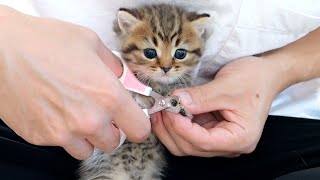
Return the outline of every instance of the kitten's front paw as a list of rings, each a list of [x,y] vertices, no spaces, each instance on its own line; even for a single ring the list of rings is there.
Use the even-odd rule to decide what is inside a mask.
[[[188,117],[191,121],[193,119],[193,115],[186,109],[181,105],[181,108],[179,114],[181,114],[183,116]]]

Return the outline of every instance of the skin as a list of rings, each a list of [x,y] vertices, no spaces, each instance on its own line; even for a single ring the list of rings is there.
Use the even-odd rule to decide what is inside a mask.
[[[271,104],[276,95],[288,87],[299,82],[306,81],[315,78],[320,77],[320,27],[304,37],[284,47],[264,54],[260,57],[246,57],[238,59],[223,67],[217,74],[214,80],[206,84],[196,87],[176,90],[173,94],[180,95],[183,106],[196,116],[193,122],[186,118],[179,115],[166,112],[159,113],[152,116],[152,125],[155,133],[166,147],[174,154],[178,156],[184,156],[189,155],[207,157],[221,156],[226,157],[234,157],[254,151],[262,133],[264,125],[268,116]]]
[[[137,143],[146,139],[150,132],[150,121],[124,88],[118,79],[122,72],[122,67],[117,58],[104,45],[94,32],[83,27],[72,24],[51,19],[40,18],[26,15],[4,6],[0,6],[0,83],[0,116],[8,126],[14,130],[17,134],[32,144],[44,146],[61,146],[74,157],[78,159],[85,159],[92,156],[94,146],[106,152],[111,152],[119,143],[119,131],[113,124],[120,128],[126,133],[129,140]]]

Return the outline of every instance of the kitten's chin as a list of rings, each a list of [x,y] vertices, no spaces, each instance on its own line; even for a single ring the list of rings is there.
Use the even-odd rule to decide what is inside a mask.
[[[155,76],[151,79],[155,82],[159,82],[163,84],[170,84],[175,83],[178,79],[175,77],[171,77],[167,75],[158,75],[160,76]]]

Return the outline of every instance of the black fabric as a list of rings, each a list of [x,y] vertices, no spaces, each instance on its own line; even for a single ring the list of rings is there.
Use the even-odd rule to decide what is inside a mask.
[[[314,168],[306,169],[290,173],[286,175],[284,175],[275,179],[276,180],[319,180],[320,178],[320,167],[316,167],[318,168]]]
[[[229,159],[227,158],[209,158],[187,157],[175,157],[168,154],[168,162],[169,166],[166,172],[166,180],[186,180],[190,179],[195,180],[220,180],[233,179],[231,180],[244,179],[272,179],[293,172],[316,167],[320,167],[320,121],[316,120],[270,116],[267,121],[262,137],[255,151],[248,155],[242,155],[238,158]],[[31,145],[16,135],[0,121],[0,180],[18,180],[22,179],[43,180],[54,180],[75,179],[78,166],[78,161],[70,157],[62,148],[50,147],[40,147]],[[307,171],[309,176],[315,171]]]
[[[28,143],[15,134],[12,130],[7,127],[0,119],[0,180],[23,180],[21,179],[30,180],[69,180],[76,179],[76,171],[78,167],[78,161],[74,159],[69,155],[61,148],[55,147],[41,147],[32,145]]]
[[[267,121],[264,131],[259,144],[254,152],[248,155],[242,155],[238,158],[229,159],[227,158],[208,158],[186,157],[176,157],[170,156],[169,162],[170,166],[167,172],[168,172],[166,180],[183,179],[185,180],[190,179],[212,180],[229,179],[235,180],[240,179],[272,179],[291,172],[316,167],[320,167],[320,120],[315,120],[299,119],[295,118],[279,117],[270,116]]]

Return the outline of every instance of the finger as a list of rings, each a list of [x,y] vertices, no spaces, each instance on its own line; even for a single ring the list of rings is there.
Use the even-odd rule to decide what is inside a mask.
[[[119,100],[119,106],[115,113],[114,114],[113,118],[114,122],[127,136],[128,140],[133,141],[131,142],[139,143],[147,139],[148,138],[151,131],[151,124],[150,120],[142,110],[134,101],[131,97],[127,92],[124,92],[122,96],[121,100]]]
[[[97,148],[102,151],[109,153],[113,151],[119,144],[120,140],[120,133],[118,129],[109,121],[104,122],[106,123],[101,123],[101,124],[95,132],[91,135],[87,137],[88,141]]]
[[[92,156],[94,148],[92,144],[90,144],[87,140],[83,139],[74,138],[70,143],[62,147],[70,154],[70,155],[79,160],[84,160]]]
[[[169,115],[164,115],[164,117],[165,117],[163,121],[166,128],[174,142],[180,151],[187,155],[197,156],[202,157],[227,157],[232,156],[232,154],[228,152],[222,151],[207,151],[203,150],[196,145],[189,142],[178,135],[177,135],[173,129],[172,122],[170,119],[180,118],[176,115],[171,113],[166,113]]]
[[[127,136],[128,140],[137,143],[141,142],[148,138],[151,130],[151,125],[150,121],[148,117],[141,108],[137,104],[129,93],[127,89],[126,90],[118,79],[108,79],[110,80],[109,84],[111,84],[110,88],[106,90],[107,94],[103,100],[105,106],[104,111],[105,109],[105,114],[110,116],[116,126],[122,130]],[[108,75],[112,78],[113,74],[110,72]]]
[[[173,130],[175,133],[186,141],[201,149],[201,151],[208,152],[208,151],[215,152],[233,152],[236,147],[235,144],[237,144],[237,139],[233,132],[238,132],[244,130],[235,124],[228,122],[222,121],[224,122],[219,122],[216,126],[208,130],[200,126],[199,124],[186,121],[185,118],[172,118],[171,120]]]
[[[173,141],[179,150],[184,153],[188,155],[193,155],[193,153],[195,150],[195,148],[187,141],[178,136],[174,131],[171,124],[171,118],[185,118],[183,117],[175,114],[163,112],[163,124],[165,128],[169,134],[170,137]],[[186,121],[190,121],[189,119]],[[171,114],[171,116],[169,115]]]
[[[138,105],[134,101],[127,91],[121,86],[117,88],[121,95],[117,101],[119,101],[118,106],[117,112],[113,118],[114,121],[117,126],[122,129],[125,134],[126,134],[128,139],[133,142],[138,143],[143,141],[149,136],[151,129],[150,121]],[[119,59],[100,41],[98,48],[98,55],[105,65],[114,73],[116,77],[120,77],[122,74],[122,66]]]
[[[160,113],[152,114],[151,117],[152,127],[154,132],[159,139],[169,151],[173,154],[177,156],[182,156],[187,155],[181,151],[180,150],[172,139],[168,132],[163,123],[161,112]]]
[[[181,102],[185,108],[195,115],[214,111],[224,109],[229,109],[231,110],[235,108],[234,106],[236,106],[232,102],[232,97],[229,97],[226,93],[221,87],[225,86],[219,82],[221,81],[217,80],[216,80],[200,86],[190,87],[192,88],[181,89],[174,91],[173,94],[177,95],[181,98]]]
[[[202,114],[195,116],[194,117],[192,121],[195,123],[196,123],[205,128],[208,129],[213,127],[221,121],[218,121],[215,115],[211,113],[204,113],[206,114]]]

